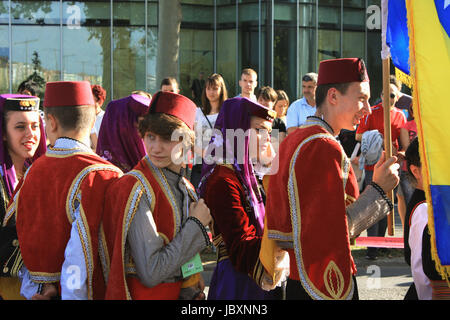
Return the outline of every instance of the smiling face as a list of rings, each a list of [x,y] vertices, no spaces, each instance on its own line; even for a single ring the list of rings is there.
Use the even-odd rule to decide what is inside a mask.
[[[6,142],[11,158],[20,158],[24,160],[32,157],[35,153],[40,141],[40,130],[39,113],[35,111],[30,111],[26,112],[20,111],[8,111],[5,118],[6,120],[6,125],[4,139]]]
[[[355,130],[357,125],[358,125],[363,117],[371,113],[369,101],[370,95],[370,87],[369,82],[354,82],[349,85],[344,95],[333,87],[328,94],[335,95],[335,102],[336,104],[334,120],[332,126],[338,132],[342,129]]]

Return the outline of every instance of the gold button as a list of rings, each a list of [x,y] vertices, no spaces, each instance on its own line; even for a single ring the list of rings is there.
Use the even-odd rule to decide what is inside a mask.
[[[19,241],[16,239],[12,241],[12,245],[16,247],[19,245]]]
[[[9,268],[8,267],[4,267],[3,272],[3,273],[7,273],[9,270]]]

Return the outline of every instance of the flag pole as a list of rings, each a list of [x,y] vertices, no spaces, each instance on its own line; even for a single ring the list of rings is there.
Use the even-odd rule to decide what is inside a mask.
[[[390,83],[389,79],[390,75],[390,50],[386,43],[386,34],[388,19],[388,0],[381,0],[381,13],[382,31],[381,35],[382,45],[381,55],[382,61],[382,89],[383,95],[382,102],[384,114],[384,137],[385,155],[386,159],[390,158],[392,154],[391,124],[389,96],[390,96]],[[394,210],[393,208],[387,217],[388,236],[394,236],[395,227],[394,226]],[[386,194],[393,204],[394,202],[394,192],[392,191]]]
[[[390,75],[390,58],[382,59],[383,83],[383,95],[382,102],[384,114],[384,136],[385,156],[386,160],[392,156],[392,147],[391,128],[390,105],[389,101],[390,93],[390,83],[389,79]],[[395,227],[394,222],[394,210],[393,208],[387,217],[388,231],[388,236],[394,236]],[[394,192],[392,189],[387,195],[393,204],[394,202]]]

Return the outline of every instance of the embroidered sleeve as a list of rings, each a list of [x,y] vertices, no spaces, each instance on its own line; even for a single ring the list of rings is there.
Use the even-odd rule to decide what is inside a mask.
[[[149,204],[146,200],[141,200],[138,206],[135,217],[131,223],[127,236],[127,240],[139,279],[145,286],[152,287],[164,282],[170,282],[177,281],[181,276],[181,266],[204,248],[205,244],[200,228],[192,221],[187,221],[171,242],[163,235],[158,232]]]

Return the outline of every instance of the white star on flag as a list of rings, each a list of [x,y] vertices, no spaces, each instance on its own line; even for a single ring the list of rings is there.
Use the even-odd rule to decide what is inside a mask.
[[[450,4],[450,0],[445,0],[444,7],[444,11]]]

